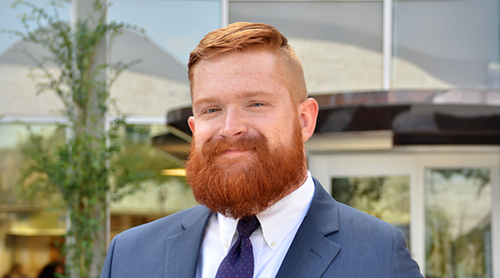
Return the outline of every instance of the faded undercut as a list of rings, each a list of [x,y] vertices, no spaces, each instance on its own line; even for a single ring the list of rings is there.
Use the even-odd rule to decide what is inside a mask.
[[[290,74],[286,77],[286,81],[290,86],[292,100],[297,104],[303,101],[307,98],[307,94],[304,75],[302,65],[298,57],[288,42],[287,38],[283,35],[274,27],[268,24],[259,23],[237,22],[231,24],[224,28],[218,29],[209,33],[201,40],[199,44],[190,54],[188,65],[188,76],[192,85],[193,79],[193,70],[196,64],[201,60],[206,60],[214,58],[226,52],[261,47],[272,50],[277,51],[284,68],[288,70]]]

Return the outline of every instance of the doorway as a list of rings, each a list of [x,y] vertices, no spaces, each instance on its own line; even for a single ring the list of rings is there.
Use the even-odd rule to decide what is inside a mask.
[[[405,235],[410,252],[426,277],[498,277],[500,269],[500,203],[493,200],[500,198],[499,170],[500,166],[500,149],[496,147],[395,147],[389,151],[333,152],[326,153],[314,151],[308,153],[309,167],[313,176],[319,180],[328,192],[338,200],[380,218],[401,230]]]

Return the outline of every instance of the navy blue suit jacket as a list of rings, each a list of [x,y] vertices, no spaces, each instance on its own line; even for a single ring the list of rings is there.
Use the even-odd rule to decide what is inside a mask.
[[[315,193],[309,210],[297,233],[276,277],[283,278],[314,278],[319,277],[352,278],[422,278],[417,264],[410,256],[402,233],[390,225],[378,219],[335,201],[315,179]],[[195,277],[198,257],[205,227],[211,213],[205,206],[198,206],[144,225],[130,229],[116,236],[111,242],[100,278],[136,278],[140,277],[155,278],[159,277],[188,278]]]

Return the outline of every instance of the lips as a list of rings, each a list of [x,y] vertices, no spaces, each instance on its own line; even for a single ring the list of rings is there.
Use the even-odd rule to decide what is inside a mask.
[[[243,153],[249,150],[230,149],[225,151],[224,150],[223,155],[229,155],[229,156],[242,154]]]

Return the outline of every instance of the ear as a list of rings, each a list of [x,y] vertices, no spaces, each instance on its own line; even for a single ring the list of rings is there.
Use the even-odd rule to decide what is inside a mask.
[[[191,116],[188,119],[188,124],[190,128],[193,135],[194,136],[195,127],[194,118],[195,117]]]
[[[318,104],[316,100],[312,98],[309,98],[299,104],[298,109],[298,115],[302,133],[303,141],[305,142],[311,137],[315,130],[316,124],[319,108]]]

